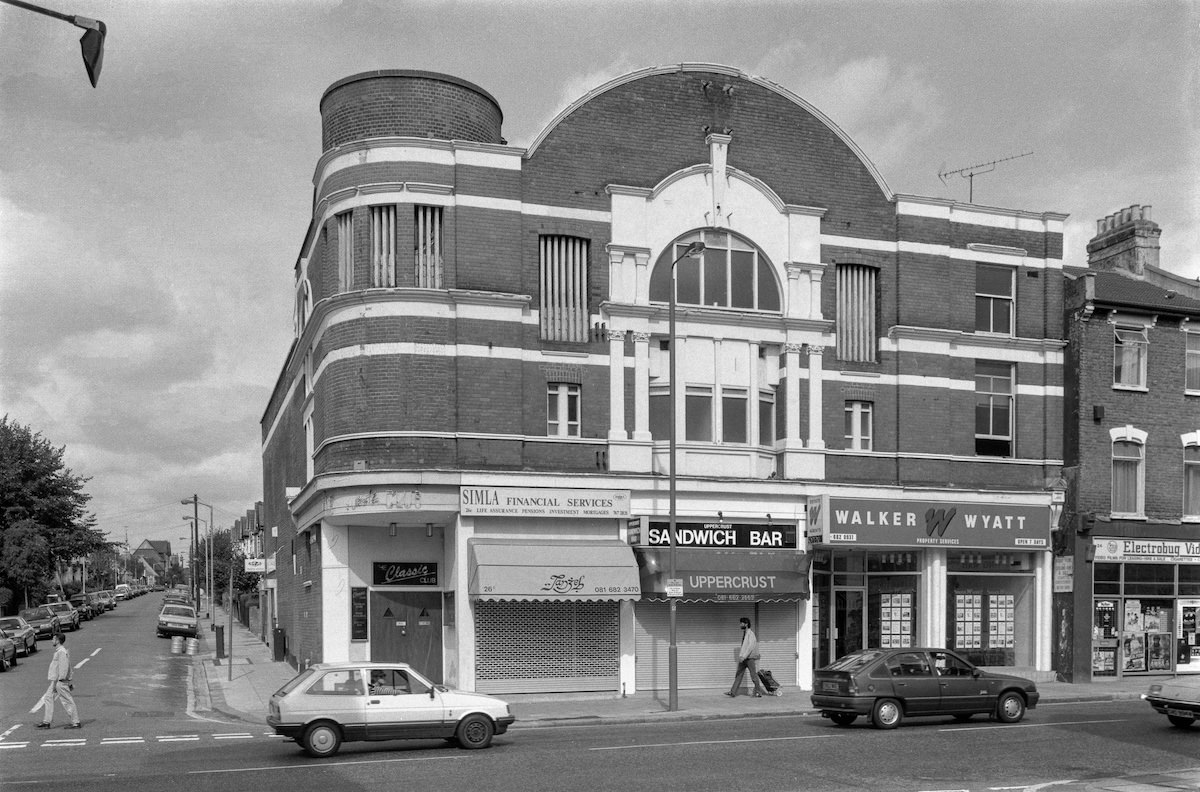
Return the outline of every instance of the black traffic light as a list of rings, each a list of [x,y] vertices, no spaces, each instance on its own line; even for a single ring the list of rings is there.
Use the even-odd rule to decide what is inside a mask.
[[[103,51],[106,32],[106,26],[102,21],[85,19],[77,16],[74,22],[77,26],[88,27],[80,40],[83,61],[92,87],[96,87],[99,79],[103,61]],[[94,23],[95,27],[89,27],[80,22]]]

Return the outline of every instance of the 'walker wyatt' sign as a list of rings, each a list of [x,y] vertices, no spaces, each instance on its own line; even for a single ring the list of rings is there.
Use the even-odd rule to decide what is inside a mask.
[[[1050,506],[979,502],[903,501],[839,498],[815,496],[808,499],[809,536],[824,544],[837,545],[866,545],[916,548],[925,546],[973,549],[1045,550],[1049,548],[1050,528]]]

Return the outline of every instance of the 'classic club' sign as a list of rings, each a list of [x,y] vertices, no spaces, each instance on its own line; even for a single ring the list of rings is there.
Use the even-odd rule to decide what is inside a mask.
[[[434,586],[438,586],[438,564],[434,562],[373,562],[373,585]]]

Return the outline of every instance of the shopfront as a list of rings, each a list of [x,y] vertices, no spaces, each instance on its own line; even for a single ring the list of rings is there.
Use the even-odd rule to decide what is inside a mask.
[[[630,532],[639,569],[642,598],[636,603],[635,674],[637,690],[667,690],[669,682],[670,595],[676,595],[676,641],[678,648],[678,684],[680,688],[710,688],[727,686],[732,680],[741,638],[739,618],[751,618],[763,653],[760,668],[770,669],[782,686],[796,685],[799,679],[798,642],[809,592],[808,557],[798,546],[796,524],[727,523],[719,519],[713,522],[676,522],[675,589],[670,574],[671,556],[669,522],[650,521],[645,531]]]
[[[1191,541],[1094,537],[1092,545],[1094,554],[1091,651],[1093,677],[1104,677],[1161,673],[1200,674],[1200,642],[1197,631],[1197,620],[1200,613],[1200,542]]]
[[[1045,628],[1050,602],[1049,560],[1050,514],[1049,506],[994,502],[891,500],[815,496],[808,502],[809,536],[813,557],[813,663],[818,668],[849,652],[868,647],[948,646],[982,666],[1049,670],[1049,637]]]
[[[461,492],[460,539],[463,544],[474,651],[471,657],[475,689],[486,693],[620,691],[622,652],[622,605],[640,598],[639,573],[631,547],[620,536],[628,514],[629,491],[561,490],[535,488],[464,487]]]

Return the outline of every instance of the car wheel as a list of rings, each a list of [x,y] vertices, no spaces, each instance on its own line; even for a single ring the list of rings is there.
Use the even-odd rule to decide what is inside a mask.
[[[1017,723],[1024,717],[1026,709],[1025,701],[1022,696],[1014,691],[1007,691],[1000,696],[996,708],[996,719],[1004,723]]]
[[[830,719],[835,725],[843,727],[853,724],[856,720],[858,715],[854,713],[834,712],[829,715]]]
[[[491,743],[494,733],[494,727],[492,721],[486,716],[479,714],[472,714],[462,719],[459,724],[455,735],[460,747],[467,749],[480,749],[488,747]]]
[[[6,672],[10,669],[10,664],[7,658],[0,656],[0,672]]]
[[[881,729],[894,729],[903,721],[903,709],[897,700],[889,698],[881,698],[876,701],[872,710],[872,722],[875,727]]]
[[[1174,715],[1167,715],[1169,722],[1174,726],[1181,728],[1190,728],[1193,724],[1196,718]]]
[[[342,740],[340,731],[335,724],[324,722],[311,724],[304,733],[302,746],[311,757],[319,758],[333,756],[338,750]]]
[[[31,648],[27,650],[35,654],[38,650],[38,648],[36,636],[31,644]]]

